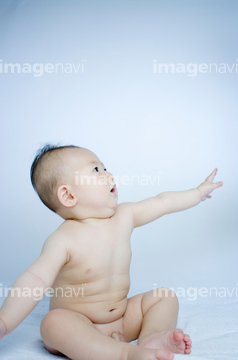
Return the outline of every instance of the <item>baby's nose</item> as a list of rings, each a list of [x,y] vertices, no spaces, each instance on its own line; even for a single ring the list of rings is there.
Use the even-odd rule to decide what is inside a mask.
[[[108,172],[107,171],[107,176],[106,174],[107,179],[111,185],[112,184],[114,183],[114,178],[112,174]]]

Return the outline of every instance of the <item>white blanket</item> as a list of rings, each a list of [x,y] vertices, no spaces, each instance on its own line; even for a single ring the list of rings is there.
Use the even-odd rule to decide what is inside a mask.
[[[206,360],[210,359],[217,360],[238,360],[238,297],[229,298],[201,298],[194,301],[184,299],[180,300],[180,310],[179,314],[178,327],[182,328],[185,332],[189,334],[193,342],[192,353],[185,356],[190,360]],[[0,341],[0,360],[14,360],[63,359],[61,357],[50,354],[45,348],[41,339],[39,330],[41,321],[48,310],[48,299],[44,298],[34,310],[21,324],[17,329]],[[184,355],[175,355],[176,360],[185,359]],[[4,299],[0,298],[0,306]]]

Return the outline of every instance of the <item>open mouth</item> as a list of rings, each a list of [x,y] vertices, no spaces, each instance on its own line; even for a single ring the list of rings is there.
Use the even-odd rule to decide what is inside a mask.
[[[110,191],[111,193],[115,193],[116,191],[116,185],[114,185]]]

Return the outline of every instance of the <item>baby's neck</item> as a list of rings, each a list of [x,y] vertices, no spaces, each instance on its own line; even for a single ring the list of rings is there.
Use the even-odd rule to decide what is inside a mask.
[[[82,224],[93,226],[103,225],[108,223],[110,221],[111,217],[107,217],[109,218],[90,218],[84,219],[70,218],[65,220],[69,220],[74,221],[81,223]]]

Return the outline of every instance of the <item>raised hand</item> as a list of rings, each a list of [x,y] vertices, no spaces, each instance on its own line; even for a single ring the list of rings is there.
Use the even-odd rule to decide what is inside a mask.
[[[217,173],[218,169],[217,168],[213,170],[213,171],[206,179],[202,184],[197,187],[201,195],[201,200],[203,201],[207,199],[207,198],[211,198],[211,196],[209,194],[214,190],[222,186],[224,182],[220,181],[216,183],[213,183],[213,181]]]

